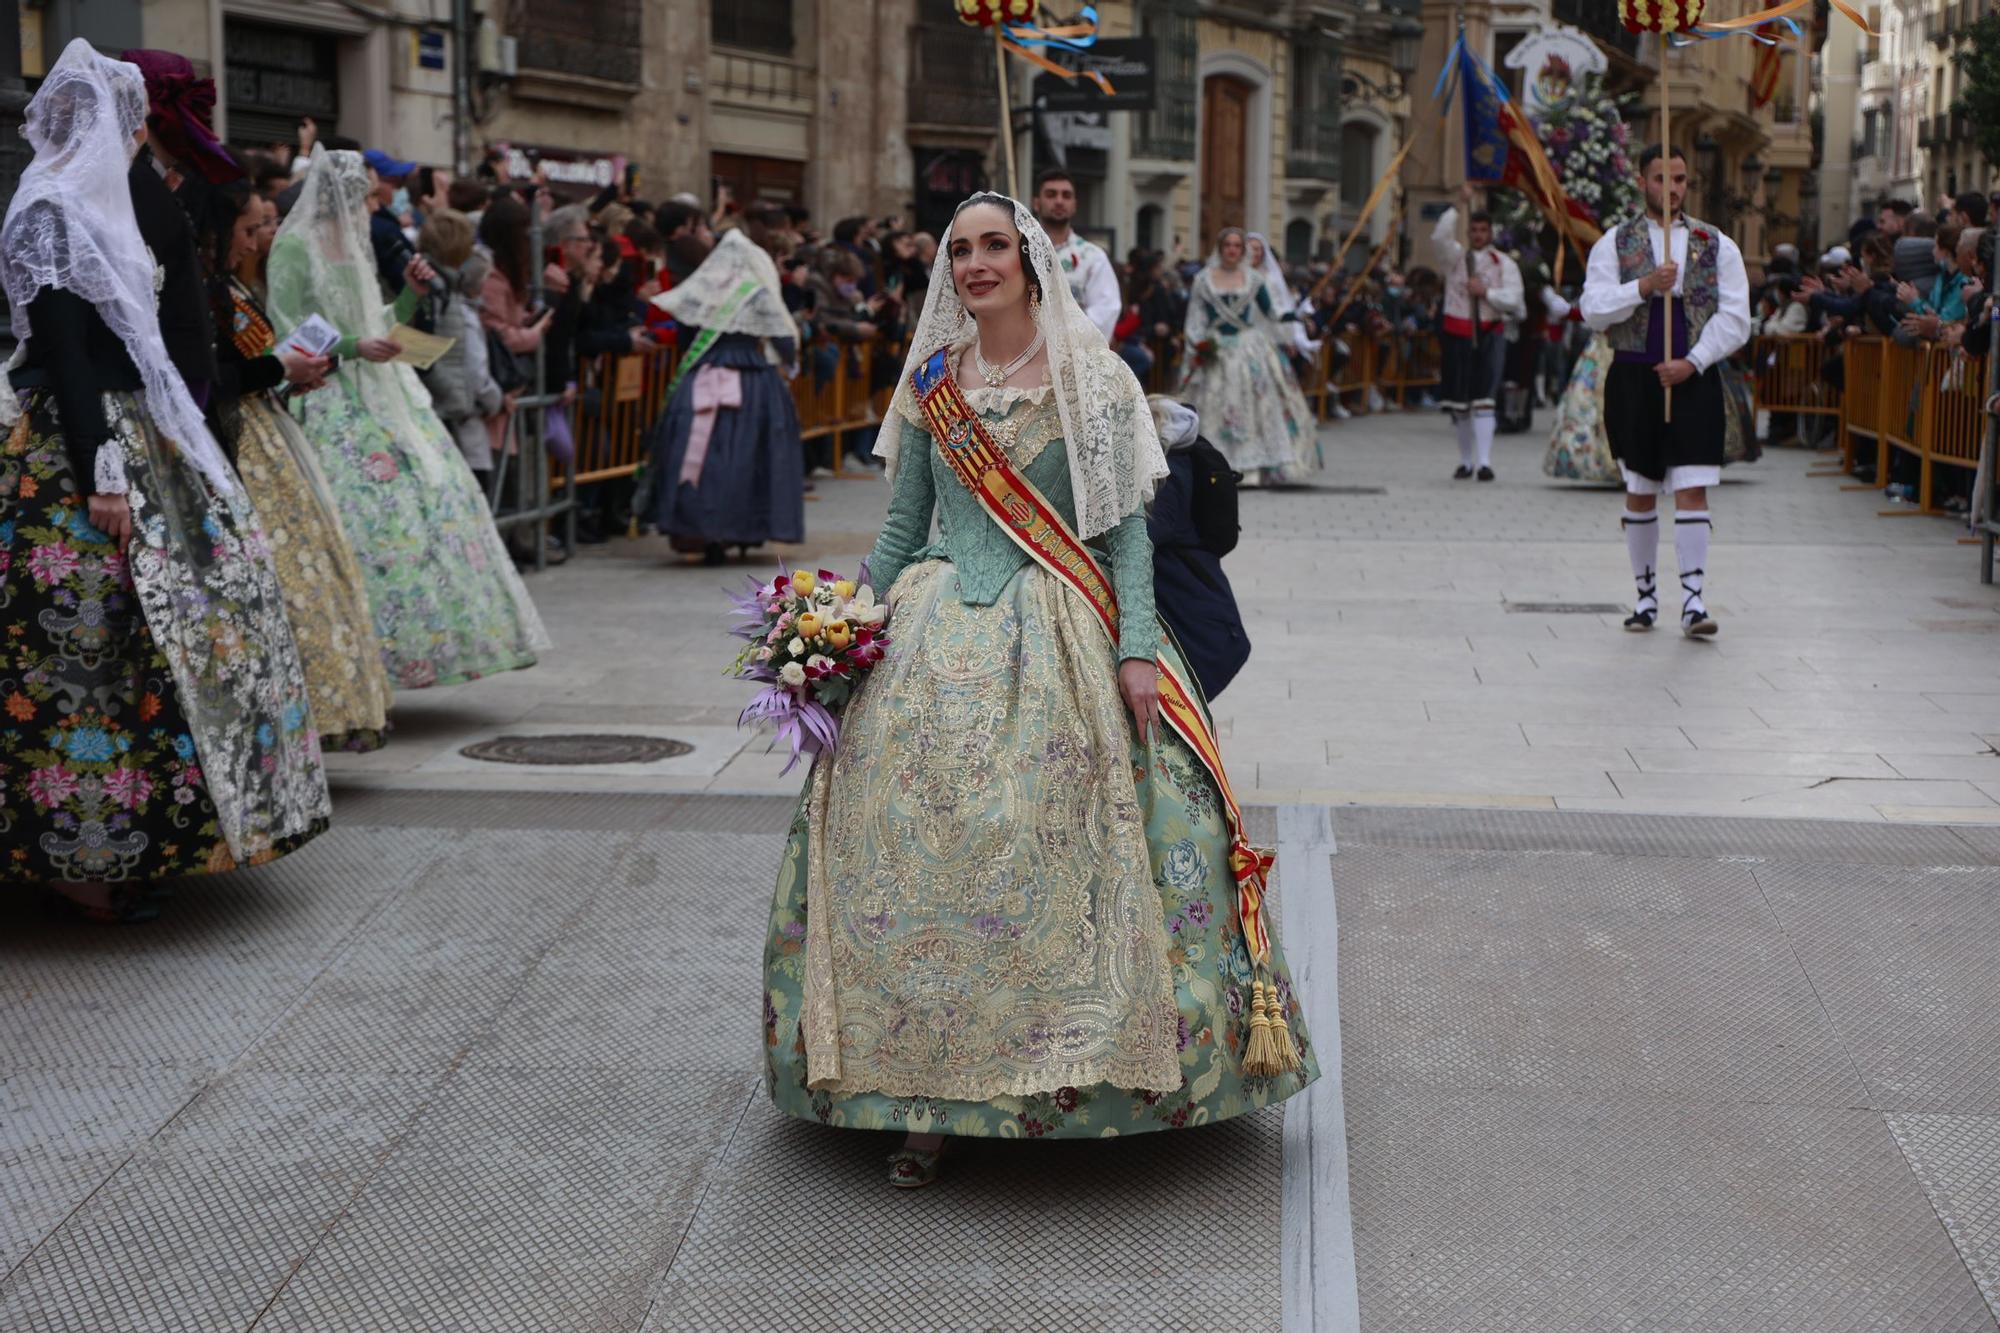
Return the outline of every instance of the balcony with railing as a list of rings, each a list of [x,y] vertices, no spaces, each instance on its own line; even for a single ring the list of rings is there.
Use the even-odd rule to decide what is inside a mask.
[[[992,65],[992,42],[981,30],[953,21],[922,20],[909,31],[912,52],[907,117],[912,129],[994,132],[998,117],[998,92],[994,78],[974,78],[968,73]]]
[[[1556,22],[1573,26],[1583,31],[1608,48],[1636,62],[1639,57],[1639,36],[1625,29],[1618,16],[1618,7],[1603,0],[1552,0],[1551,13]]]
[[[815,79],[813,69],[788,59],[753,52],[712,47],[708,59],[708,84],[718,104],[809,116],[813,108]]]

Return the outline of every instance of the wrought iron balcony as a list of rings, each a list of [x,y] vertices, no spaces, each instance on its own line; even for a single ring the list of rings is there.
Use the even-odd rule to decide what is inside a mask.
[[[1552,0],[1552,16],[1558,22],[1576,27],[1610,48],[1635,61],[1639,55],[1639,35],[1627,31],[1619,20],[1616,6],[1600,0]]]
[[[955,22],[921,22],[910,30],[912,55],[907,114],[910,124],[992,132],[998,121],[998,92],[993,78],[971,78],[971,72],[990,68],[993,58],[991,41],[981,30]]]

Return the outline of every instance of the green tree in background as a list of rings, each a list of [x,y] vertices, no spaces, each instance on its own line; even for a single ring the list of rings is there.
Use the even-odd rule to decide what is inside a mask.
[[[1990,13],[1970,27],[1968,43],[1954,52],[1953,59],[1961,74],[1961,95],[1950,107],[1952,114],[1966,117],[1977,145],[1989,163],[2000,164],[2000,14]]]

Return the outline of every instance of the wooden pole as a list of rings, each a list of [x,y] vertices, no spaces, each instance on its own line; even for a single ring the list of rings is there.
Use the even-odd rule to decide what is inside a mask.
[[[997,80],[998,84],[1000,136],[1004,147],[1005,176],[1003,190],[1014,197],[1021,198],[1015,156],[1015,148],[1011,116],[1008,74],[1002,27],[996,24],[993,29]]]
[[[1670,75],[1668,60],[1672,47],[1670,33],[1661,32],[1661,78],[1660,82],[1662,167],[1663,171],[1663,208],[1664,258],[1670,265],[1673,261],[1673,204],[1671,191],[1673,154],[1670,133],[1669,107],[1670,95]],[[1662,344],[1666,360],[1672,360],[1673,342],[1673,326],[1671,314],[1673,291],[1670,283],[1662,298]],[[1663,390],[1664,422],[1672,422],[1672,386],[1665,386]]]

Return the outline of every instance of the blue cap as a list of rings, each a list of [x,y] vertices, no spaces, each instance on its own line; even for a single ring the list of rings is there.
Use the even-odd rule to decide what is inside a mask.
[[[364,161],[378,176],[389,179],[401,179],[413,173],[417,168],[415,163],[396,159],[384,150],[376,149],[367,149],[363,155]]]

